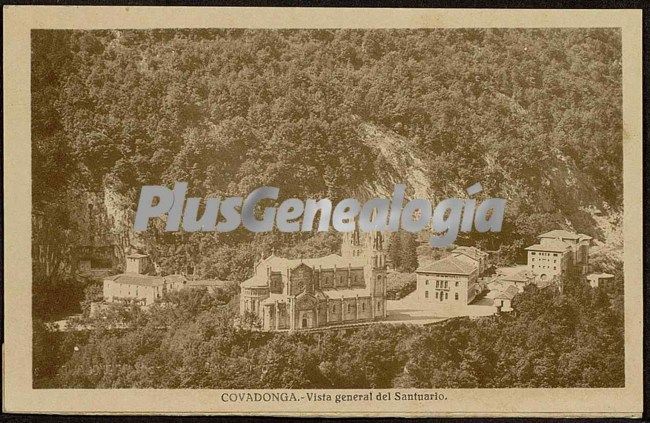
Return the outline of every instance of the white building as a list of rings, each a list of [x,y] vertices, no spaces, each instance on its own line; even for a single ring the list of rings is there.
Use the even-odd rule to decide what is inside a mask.
[[[526,248],[528,252],[528,269],[543,281],[550,280],[557,276],[561,276],[568,273],[577,274],[587,274],[589,267],[589,249],[591,245],[592,238],[586,235],[573,233],[565,230],[554,230],[538,236],[539,243]]]
[[[481,290],[478,283],[479,267],[460,258],[452,255],[420,267],[416,271],[416,299],[427,308],[438,309],[442,315],[453,315],[463,311]]]
[[[144,274],[147,270],[151,268],[147,255],[141,254],[129,254],[126,259],[126,272],[121,274],[104,278],[103,283],[103,293],[104,301],[109,302],[114,302],[131,303],[139,305],[148,306],[152,304],[157,300],[161,299],[165,293],[183,288],[188,281],[181,275],[155,276]]]

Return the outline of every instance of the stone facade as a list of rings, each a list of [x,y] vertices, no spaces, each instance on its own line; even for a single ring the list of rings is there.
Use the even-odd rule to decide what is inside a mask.
[[[253,276],[241,284],[240,305],[240,317],[250,316],[258,320],[263,330],[270,331],[288,330],[293,331],[379,319],[386,316],[386,264],[382,235],[378,233],[362,234],[356,231],[344,235],[341,255],[333,254],[324,257],[303,259],[287,259],[272,255],[258,262],[255,267]]]
[[[539,243],[526,248],[528,255],[527,265],[528,271],[535,275],[541,281],[548,281],[565,275],[570,273],[573,274],[583,275],[589,272],[589,250],[592,238],[586,235],[573,233],[563,230],[554,230],[538,236]]]

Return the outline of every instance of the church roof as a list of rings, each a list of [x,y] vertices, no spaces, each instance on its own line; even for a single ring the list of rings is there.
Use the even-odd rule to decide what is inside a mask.
[[[254,276],[246,280],[240,284],[240,287],[245,288],[259,288],[268,286],[267,279],[263,277],[256,275],[254,275]]]
[[[315,269],[321,268],[330,269],[335,267],[339,268],[356,267],[354,268],[362,267],[366,264],[366,260],[361,257],[343,257],[337,254],[332,254],[325,256],[316,258],[290,259],[277,256],[273,254],[272,255],[263,260],[259,264],[259,266],[270,267],[272,271],[285,271],[288,269],[293,269],[302,264],[304,264]]]
[[[474,265],[471,265],[453,256],[447,256],[447,257],[419,267],[416,271],[418,273],[434,273],[453,274],[468,275],[474,272],[478,268]]]
[[[553,230],[537,236],[540,238],[560,238],[578,240],[589,240],[593,238],[583,234],[579,234],[571,232],[564,230]]]

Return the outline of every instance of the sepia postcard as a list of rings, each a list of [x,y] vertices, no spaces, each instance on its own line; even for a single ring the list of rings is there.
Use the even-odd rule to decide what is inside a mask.
[[[542,416],[639,417],[643,410],[641,10],[354,9],[16,6],[4,8],[4,285],[3,410],[10,413],[174,414],[304,416]]]

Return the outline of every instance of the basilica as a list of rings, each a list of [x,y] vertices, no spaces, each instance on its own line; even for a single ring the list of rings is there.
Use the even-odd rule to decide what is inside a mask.
[[[253,276],[241,283],[240,308],[240,317],[251,316],[257,318],[263,331],[292,331],[375,320],[386,317],[386,259],[383,236],[378,232],[365,233],[357,231],[345,233],[340,254],[331,254],[320,258],[288,259],[272,254],[256,263]]]

